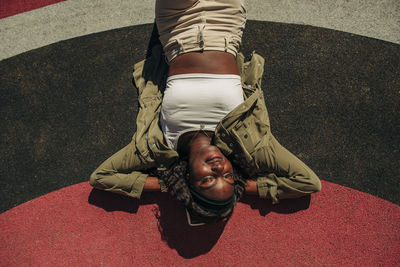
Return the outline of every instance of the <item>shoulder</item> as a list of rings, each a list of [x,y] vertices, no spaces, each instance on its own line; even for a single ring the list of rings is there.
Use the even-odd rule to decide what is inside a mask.
[[[253,51],[249,60],[245,61],[244,55],[241,53],[238,54],[236,59],[238,68],[242,81],[243,87],[250,86],[250,87],[254,87],[258,84],[259,88],[261,85],[261,81],[264,70],[264,66],[265,60],[262,56]]]

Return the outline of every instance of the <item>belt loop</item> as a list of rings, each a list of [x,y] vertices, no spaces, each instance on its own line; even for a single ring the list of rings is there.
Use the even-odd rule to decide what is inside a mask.
[[[228,47],[231,39],[231,36],[227,35],[229,36],[225,36],[224,38],[225,44],[225,48],[224,49],[226,53],[228,51]]]
[[[206,15],[205,11],[202,11],[201,14],[201,18],[202,24],[206,24],[206,20],[205,13]]]
[[[180,39],[176,39],[176,42],[179,48],[179,52],[180,51],[183,53],[185,53],[185,49],[183,45],[181,40]]]
[[[205,28],[205,25],[198,25],[198,32],[199,30],[197,37],[197,41],[199,45],[199,46],[202,50],[203,52],[205,44],[204,39],[203,32]]]

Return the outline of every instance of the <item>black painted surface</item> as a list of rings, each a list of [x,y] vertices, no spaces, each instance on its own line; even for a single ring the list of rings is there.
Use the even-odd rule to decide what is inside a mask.
[[[275,23],[248,21],[242,47],[243,52],[248,56],[253,49],[266,58],[263,88],[271,119],[273,132],[280,142],[311,166],[321,178],[379,196],[400,205],[399,149],[400,131],[399,121],[400,59],[400,45],[341,32],[314,27]],[[0,210],[4,211],[31,199],[60,188],[87,180],[91,172],[105,159],[129,142],[136,126],[137,99],[131,73],[134,63],[144,58],[152,30],[152,25],[140,25],[81,37],[57,43],[4,60],[0,62],[1,114],[0,173]]]

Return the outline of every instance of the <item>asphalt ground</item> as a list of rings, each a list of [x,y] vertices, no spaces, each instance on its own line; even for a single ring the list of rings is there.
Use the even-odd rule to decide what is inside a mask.
[[[248,56],[254,50],[266,58],[263,88],[274,134],[281,143],[309,165],[322,179],[353,188],[382,198],[400,205],[399,148],[399,121],[400,45],[344,32],[309,26],[249,20],[243,37],[242,52]],[[135,120],[137,109],[137,97],[131,74],[133,64],[143,59],[150,41],[152,23],[102,32],[59,42],[0,61],[0,99],[1,125],[0,162],[1,178],[0,211],[4,211],[29,200],[60,188],[87,180],[91,172],[106,158],[129,142],[135,130]]]

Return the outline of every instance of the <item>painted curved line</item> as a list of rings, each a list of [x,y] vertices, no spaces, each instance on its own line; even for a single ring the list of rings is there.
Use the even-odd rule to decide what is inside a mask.
[[[66,0],[37,0],[33,1],[15,0],[2,0],[1,2],[0,15],[0,19],[2,19],[11,16],[29,11],[54,4]]]
[[[92,265],[109,264],[121,266],[128,266],[135,262],[159,266],[188,264],[195,265],[219,266],[224,265],[263,266],[271,264],[281,266],[305,265],[310,266],[341,265],[390,266],[398,266],[400,262],[400,206],[367,194],[335,184],[323,181],[323,190],[310,199],[290,200],[275,206],[264,200],[248,199],[238,204],[232,216],[226,225],[216,224],[201,228],[189,227],[185,220],[183,208],[165,194],[147,194],[140,202],[117,195],[92,189],[86,182],[67,187],[43,196],[16,207],[0,215],[0,237],[3,245],[0,251],[0,266],[18,266],[22,264],[55,266],[62,265]]]
[[[129,26],[151,23],[154,17],[154,1],[124,0],[98,0],[94,1],[76,0],[69,0],[9,17],[0,20],[0,28],[2,36],[2,47],[0,55],[0,60],[59,41],[103,31]],[[400,44],[400,22],[398,18],[400,7],[400,2],[394,0],[374,1],[370,0],[360,5],[359,1],[354,0],[348,1],[314,1],[248,0],[246,5],[248,10],[248,19],[310,25],[338,30],[392,42]]]

